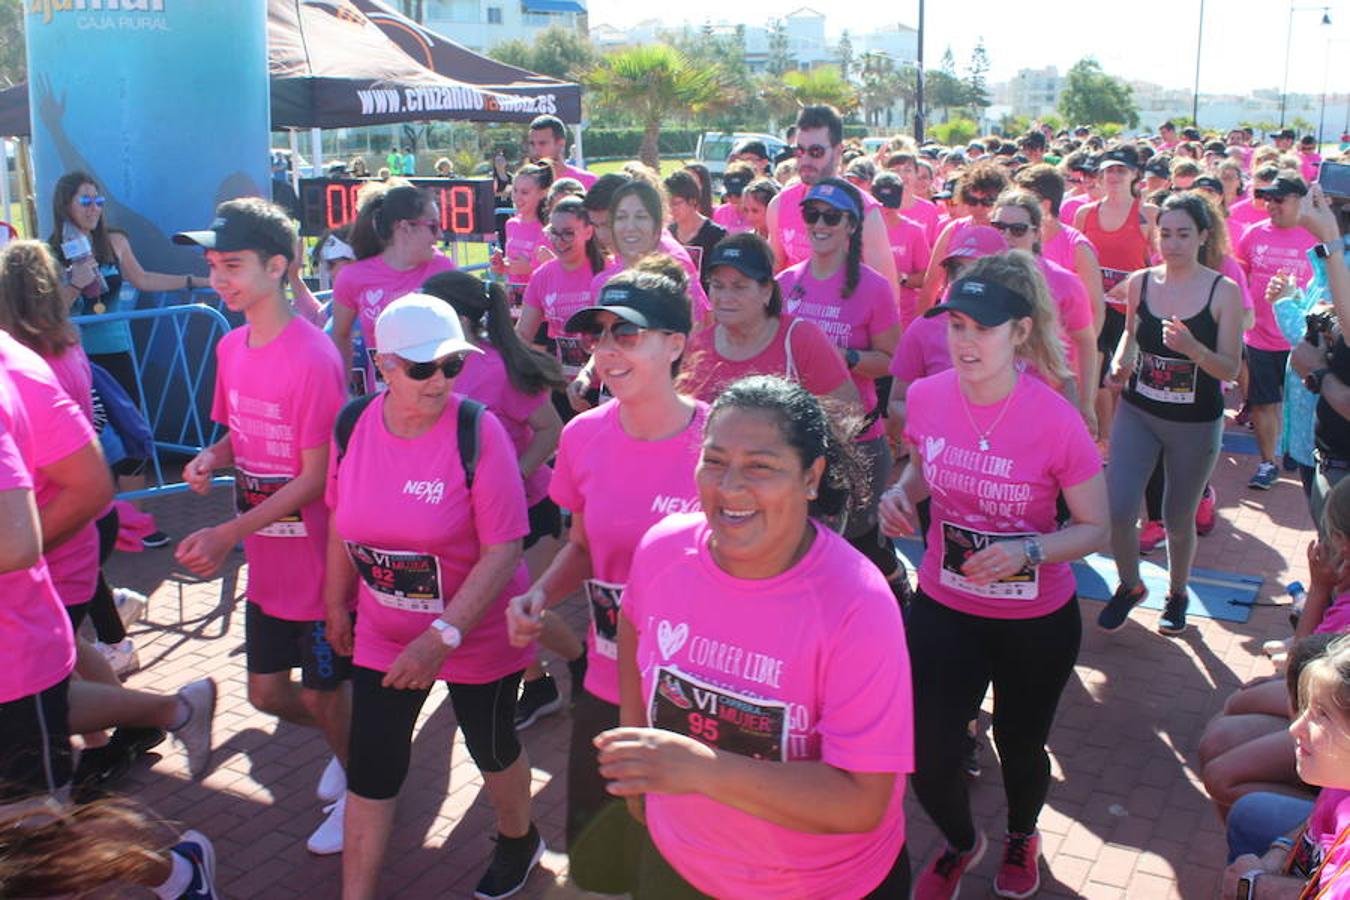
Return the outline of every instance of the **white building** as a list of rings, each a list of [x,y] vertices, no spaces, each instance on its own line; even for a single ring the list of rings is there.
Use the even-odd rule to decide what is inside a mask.
[[[1041,69],[1022,69],[1005,85],[995,85],[991,92],[995,101],[1007,105],[1015,115],[1034,119],[1055,112],[1065,82],[1054,65]]]
[[[516,39],[532,41],[540,31],[555,26],[585,34],[587,30],[587,9],[583,0],[425,0],[424,24],[428,27],[478,52],[483,52],[500,43]]]

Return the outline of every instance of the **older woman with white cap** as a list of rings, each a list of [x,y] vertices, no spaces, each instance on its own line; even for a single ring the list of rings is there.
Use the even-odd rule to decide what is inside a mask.
[[[380,866],[394,821],[396,799],[407,774],[413,728],[434,681],[445,681],[458,722],[496,812],[498,836],[494,856],[474,895],[480,898],[505,897],[519,890],[545,849],[530,816],[530,767],[513,725],[520,678],[534,651],[509,645],[504,612],[507,599],[528,587],[521,540],[529,531],[526,503],[515,450],[502,425],[489,411],[452,391],[467,354],[480,351],[465,338],[455,311],[439,299],[413,293],[388,305],[376,321],[377,363],[389,390],[354,401],[339,415],[326,495],[331,510],[326,587],[329,639],[338,653],[353,654],[353,691],[342,893],[347,899],[375,897]],[[353,640],[348,603],[355,583],[358,623]]]

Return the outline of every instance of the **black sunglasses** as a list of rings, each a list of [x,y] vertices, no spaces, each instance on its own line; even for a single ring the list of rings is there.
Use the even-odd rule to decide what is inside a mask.
[[[1014,236],[1019,238],[1027,234],[1032,226],[1028,223],[1009,223],[998,221],[990,221],[988,224],[1000,232],[1009,232]]]
[[[833,227],[839,225],[845,215],[843,211],[835,209],[823,210],[815,208],[807,208],[802,210],[802,217],[806,224],[813,225],[822,219],[827,226]]]
[[[612,337],[616,346],[625,351],[632,351],[638,344],[642,334],[647,329],[625,320],[618,320],[608,328],[598,323],[592,323],[581,332],[581,344],[586,353],[593,353],[602,341],[606,332]]]
[[[466,355],[457,353],[437,362],[413,362],[403,359],[405,374],[413,381],[427,381],[439,370],[448,379],[453,379],[461,373],[466,363]]]
[[[812,159],[817,160],[821,159],[829,152],[830,148],[825,145],[814,145],[808,146],[797,145],[793,148],[795,156],[808,156]]]
[[[970,206],[987,207],[991,208],[997,203],[997,198],[991,197],[974,196],[965,201],[965,205]]]

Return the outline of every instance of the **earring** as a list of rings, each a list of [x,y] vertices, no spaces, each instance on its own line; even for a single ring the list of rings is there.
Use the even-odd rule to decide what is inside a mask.
[[[807,491],[807,495],[808,499],[812,500],[817,499],[817,488],[812,488]]]

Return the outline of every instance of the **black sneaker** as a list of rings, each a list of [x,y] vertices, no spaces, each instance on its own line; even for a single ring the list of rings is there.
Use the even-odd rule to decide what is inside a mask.
[[[156,549],[168,546],[171,540],[167,534],[160,530],[156,530],[142,538],[142,544],[147,549]]]
[[[586,647],[583,643],[581,653],[576,659],[566,662],[569,670],[571,683],[569,697],[573,703],[583,689],[588,666],[588,656]]]
[[[542,717],[558,711],[563,704],[555,682],[551,676],[545,675],[538,679],[524,682],[521,694],[517,702],[515,724],[516,730],[523,730],[529,727]]]
[[[164,741],[167,735],[163,730],[156,728],[144,728],[124,726],[116,730],[106,746],[88,749],[81,753],[79,763],[74,773],[72,792],[77,802],[89,802],[103,796],[103,790],[123,777],[144,754]]]
[[[498,833],[495,839],[497,844],[490,865],[475,889],[474,896],[480,900],[496,900],[514,895],[523,888],[532,870],[543,856],[546,847],[533,822],[526,836],[512,839]]]
[[[1099,614],[1097,621],[1099,628],[1108,631],[1114,631],[1122,627],[1127,620],[1132,609],[1146,598],[1148,592],[1146,586],[1142,582],[1133,589],[1128,589],[1123,585],[1119,585],[1111,598]]]
[[[1187,627],[1186,614],[1189,599],[1187,594],[1174,595],[1169,593],[1166,599],[1164,612],[1160,618],[1158,626],[1158,633],[1169,636],[1176,636],[1184,633]]]

